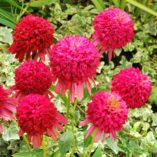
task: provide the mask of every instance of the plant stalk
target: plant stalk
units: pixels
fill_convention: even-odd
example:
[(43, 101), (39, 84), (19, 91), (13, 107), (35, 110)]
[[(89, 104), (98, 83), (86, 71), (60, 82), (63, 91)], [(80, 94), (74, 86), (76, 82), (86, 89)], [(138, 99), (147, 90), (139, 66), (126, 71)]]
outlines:
[(29, 151), (30, 151), (31, 153), (32, 149), (26, 136), (27, 135), (23, 135), (23, 138), (27, 146)]
[(43, 153), (43, 157), (46, 157), (46, 144), (45, 146), (44, 135), (43, 137), (42, 143)]

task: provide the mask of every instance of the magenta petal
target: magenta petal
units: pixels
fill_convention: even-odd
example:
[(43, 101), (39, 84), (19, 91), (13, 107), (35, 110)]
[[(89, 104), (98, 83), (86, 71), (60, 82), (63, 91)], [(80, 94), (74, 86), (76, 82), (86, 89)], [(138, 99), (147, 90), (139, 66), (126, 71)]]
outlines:
[(100, 52), (100, 56), (101, 55), (105, 52), (106, 48), (102, 48)]
[(55, 88), (55, 92), (61, 94), (63, 97), (65, 95), (66, 87), (65, 88), (65, 83), (59, 80), (58, 81), (58, 82)]
[(11, 120), (13, 118), (12, 113), (11, 111), (10, 113), (10, 111), (6, 109), (2, 109), (0, 112), (0, 117), (6, 120)]
[(67, 124), (67, 120), (66, 119), (62, 114), (58, 113), (57, 115), (57, 119), (60, 123), (65, 124)]
[(94, 79), (93, 78), (91, 79), (93, 83), (95, 88), (96, 88), (96, 84)]
[(82, 83), (79, 82), (79, 83), (75, 85), (75, 92), (79, 102), (80, 101), (81, 101), (83, 97), (84, 93)]
[(60, 124), (56, 123), (53, 125), (56, 127), (63, 132), (64, 132), (64, 129)]
[(111, 49), (109, 49), (109, 55), (108, 53), (109, 61), (111, 61), (112, 57), (113, 50)]
[(110, 132), (110, 138), (112, 139), (116, 139), (116, 132), (112, 132), (111, 134)]
[(52, 129), (47, 129), (47, 133), (53, 140), (57, 140), (57, 139), (59, 135), (59, 134), (55, 129), (51, 128)]
[(90, 134), (92, 134), (93, 130), (94, 132), (95, 127), (92, 125), (88, 130), (85, 136), (86, 139)]
[(91, 96), (91, 90), (89, 81), (86, 81), (86, 84), (85, 82), (87, 90)]
[(106, 136), (104, 132), (103, 135), (102, 142), (103, 144), (106, 138)]
[(74, 101), (75, 95), (75, 85), (73, 83), (70, 90), (70, 100), (73, 104)]
[[(16, 106), (11, 104), (7, 104), (6, 106), (5, 104), (5, 108), (11, 111), (16, 111)], [(15, 101), (15, 103), (16, 103), (16, 102)]]
[(2, 134), (3, 130), (3, 128), (1, 124), (0, 125), (0, 134)]
[(86, 119), (80, 123), (80, 126), (84, 126), (88, 124), (89, 122), (90, 124), (90, 120), (88, 119)]
[(42, 140), (42, 136), (40, 135), (33, 135), (35, 136), (31, 136), (31, 141), (34, 149), (35, 148), (41, 146)]
[(25, 133), (23, 132), (21, 128), (18, 132), (18, 135), (21, 136)]
[(97, 141), (98, 141), (102, 133), (103, 132), (99, 129), (97, 133), (95, 138), (96, 140)]
[(42, 61), (45, 61), (45, 53), (42, 52), (44, 51), (40, 52), (39, 51), (39, 55)]

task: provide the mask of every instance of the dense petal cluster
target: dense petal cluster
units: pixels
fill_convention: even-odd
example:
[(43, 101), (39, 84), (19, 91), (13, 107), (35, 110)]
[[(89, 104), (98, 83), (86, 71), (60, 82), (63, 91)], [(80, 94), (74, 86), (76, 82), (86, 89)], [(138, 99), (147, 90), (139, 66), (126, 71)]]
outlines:
[(97, 142), (102, 134), (104, 135), (103, 139), (105, 139), (105, 135), (109, 133), (111, 138), (115, 138), (116, 136), (116, 132), (121, 130), (123, 126), (123, 124), (127, 121), (128, 115), (128, 110), (125, 102), (119, 95), (115, 93), (105, 92), (100, 92), (96, 94), (95, 94), (92, 99), (92, 102), (88, 103), (88, 108), (86, 114), (86, 118), (82, 123), (81, 121), (81, 126), (83, 126), (89, 123), (91, 123), (92, 124), (88, 130), (86, 134), (85, 138), (91, 134), (92, 134), (92, 132), (96, 131), (96, 135), (95, 138)]
[(144, 106), (148, 99), (151, 93), (151, 82), (148, 77), (147, 75), (141, 73), (141, 71), (137, 68), (127, 68), (123, 70), (122, 70), (117, 74), (113, 77), (112, 84), (112, 88), (111, 90), (119, 94), (123, 99), (126, 103), (129, 108), (138, 108)]
[(48, 51), (50, 47), (53, 43), (53, 36), (54, 30), (49, 21), (46, 20), (40, 17), (38, 17), (33, 15), (29, 15), (25, 17), (17, 24), (13, 34), (13, 43), (10, 48), (9, 50), (11, 53), (16, 54), (16, 58), (18, 58), (20, 62), (21, 61), (23, 60), (26, 55), (26, 59), (39, 57), (44, 60), (44, 57), (45, 55)]
[(59, 129), (60, 131), (64, 131), (63, 126), (62, 128), (61, 124), (66, 124), (66, 120), (64, 116), (63, 116), (59, 113), (58, 112), (53, 103), (51, 103), (49, 99), (47, 97), (36, 94), (30, 94), (23, 98), (17, 108), (17, 117), (18, 123), (21, 129), (19, 134), (23, 134), (25, 131), (28, 135), (28, 139), (32, 142), (33, 147), (37, 147), (41, 145), (42, 139), (42, 135), (44, 134), (49, 136), (53, 139), (55, 140), (58, 138), (59, 134), (59, 133), (55, 128)]
[[(5, 90), (0, 84), (0, 120), (3, 119), (8, 121), (9, 120), (13, 119), (13, 111), (17, 110), (16, 109), (16, 101), (13, 99), (9, 97), (9, 93), (10, 95), (9, 91)], [(0, 133), (1, 133), (3, 129), (2, 128), (1, 123), (0, 125)]]
[(85, 84), (89, 92), (90, 92), (90, 87), (89, 80), (92, 80), (96, 73), (96, 70), (99, 64), (100, 57), (96, 48), (92, 42), (88, 39), (86, 37), (76, 36), (67, 36), (62, 39), (53, 47), (51, 52), (50, 54), (50, 58), (52, 70), (53, 75), (55, 79), (58, 79), (58, 81), (55, 91), (63, 95), (67, 89), (69, 89), (71, 94), (71, 101), (73, 101), (75, 96), (77, 96), (80, 101), (83, 97), (83, 84)]
[(17, 92), (17, 96), (21, 96), (32, 93), (43, 94), (47, 94), (51, 92), (48, 92), (48, 90), (51, 85), (52, 81), (52, 75), (50, 70), (49, 67), (44, 64), (45, 63), (34, 61), (26, 61), (17, 68), (15, 72), (15, 84), (14, 88)]
[(109, 51), (109, 60), (113, 59), (112, 58), (112, 54), (113, 50), (117, 48), (121, 48), (131, 41), (133, 39), (134, 35), (133, 26), (133, 22), (130, 16), (124, 11), (120, 9), (116, 8), (110, 8), (106, 10), (101, 12), (95, 17), (94, 22), (94, 32), (93, 37), (96, 43), (101, 45), (102, 47), (102, 52), (106, 51), (105, 50)]

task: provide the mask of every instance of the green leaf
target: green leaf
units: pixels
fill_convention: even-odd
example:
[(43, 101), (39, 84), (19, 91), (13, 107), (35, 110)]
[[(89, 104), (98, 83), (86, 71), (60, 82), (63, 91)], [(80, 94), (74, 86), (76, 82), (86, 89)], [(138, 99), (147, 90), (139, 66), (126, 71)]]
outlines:
[(117, 153), (121, 150), (120, 149), (117, 145), (117, 144), (115, 140), (112, 140), (109, 138), (106, 139), (106, 144), (107, 144), (109, 148), (113, 150), (115, 154), (119, 154)]
[(102, 148), (97, 148), (93, 156), (94, 157), (102, 157), (103, 153), (101, 149)]
[(33, 153), (35, 155), (38, 157), (43, 157), (43, 150), (38, 148), (34, 150)]
[(60, 156), (60, 152), (58, 151), (54, 152), (51, 156), (52, 157), (59, 157)]
[(8, 29), (7, 27), (0, 27), (0, 42), (4, 43), (8, 43), (11, 44), (12, 42), (12, 29)]
[(105, 7), (104, 2), (103, 0), (92, 0), (93, 3), (97, 9), (97, 10), (102, 11), (104, 8)]
[(157, 87), (155, 86), (153, 86), (152, 89), (151, 95), (149, 99), (150, 101), (153, 105), (157, 105)]
[(16, 23), (16, 18), (14, 16), (13, 17), (11, 13), (5, 10), (1, 9), (0, 10), (0, 23), (4, 25), (9, 27), (14, 28)]
[(45, 5), (49, 5), (53, 3), (58, 2), (58, 0), (39, 0), (35, 1), (31, 1), (29, 4), (30, 7), (41, 7)]
[(38, 148), (36, 149), (31, 152), (23, 152), (14, 154), (13, 157), (43, 157), (43, 150)]
[(7, 2), (11, 5), (19, 9), (23, 9), (22, 8), (15, 0), (6, 0), (6, 2)]
[(153, 16), (157, 16), (157, 12), (156, 12), (153, 10), (138, 2), (134, 0), (126, 0), (127, 2), (145, 11), (150, 14), (155, 15)]
[(88, 147), (90, 145), (92, 140), (92, 136), (88, 136), (85, 140), (84, 145), (84, 147)]
[(19, 153), (13, 154), (13, 157), (37, 157), (35, 156), (34, 155), (32, 152), (21, 152), (23, 153)]
[(71, 131), (66, 131), (68, 132), (63, 133), (60, 138), (59, 143), (59, 148), (61, 156), (64, 156), (66, 152), (68, 152), (70, 150), (72, 143), (72, 139), (73, 135)]
[(4, 127), (3, 125), (4, 131), (2, 135), (2, 137), (5, 141), (16, 140), (20, 139), (18, 134), (18, 130), (16, 124), (13, 122), (12, 122), (9, 127), (8, 129), (5, 125)]
[(113, 2), (115, 6), (119, 7), (120, 5), (119, 0), (112, 0), (112, 2)]
[(1, 17), (0, 18), (0, 23), (11, 28), (14, 28), (15, 26), (15, 24)]

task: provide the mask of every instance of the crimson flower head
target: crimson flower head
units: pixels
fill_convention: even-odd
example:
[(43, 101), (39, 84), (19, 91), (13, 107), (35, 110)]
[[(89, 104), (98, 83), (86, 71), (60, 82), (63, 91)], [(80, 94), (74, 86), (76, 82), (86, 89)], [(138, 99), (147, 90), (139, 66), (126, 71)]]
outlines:
[(123, 70), (122, 70), (117, 74), (113, 77), (112, 84), (112, 91), (118, 93), (123, 99), (126, 103), (129, 108), (139, 108), (145, 105), (151, 93), (152, 88), (151, 86), (151, 82), (148, 77), (147, 75), (141, 73), (141, 71), (137, 68), (127, 68)]
[(50, 47), (53, 43), (53, 36), (54, 30), (50, 22), (40, 17), (32, 15), (28, 15), (21, 19), (21, 21), (17, 24), (13, 33), (13, 43), (9, 49), (10, 52), (14, 54), (16, 54), (16, 58), (18, 58), (20, 62), (21, 61), (23, 60), (26, 55), (26, 59), (35, 58), (35, 59), (39, 57), (43, 60), (46, 53), (48, 52)]
[(101, 51), (102, 53), (107, 50), (109, 53), (109, 60), (113, 59), (112, 58), (112, 53), (114, 50), (115, 49), (124, 47), (127, 43), (131, 42), (134, 36), (133, 26), (133, 22), (131, 17), (124, 11), (118, 8), (110, 8), (106, 10), (101, 12), (95, 17), (94, 22), (94, 32), (93, 37), (94, 39), (96, 44), (101, 45), (102, 49)]
[(66, 36), (57, 43), (52, 49), (50, 54), (50, 58), (52, 70), (53, 77), (58, 80), (55, 90), (56, 92), (62, 94), (60, 95), (64, 95), (66, 90), (68, 89), (70, 90), (71, 98), (71, 102), (75, 101), (73, 100), (76, 95), (79, 101), (83, 98), (83, 85), (85, 85), (90, 94), (90, 85), (89, 81), (92, 80), (96, 73), (96, 70), (99, 64), (100, 57), (96, 48), (92, 42), (88, 39), (86, 37), (76, 36)]
[[(0, 84), (0, 120), (2, 119), (7, 121), (13, 119), (13, 111), (17, 110), (16, 109), (16, 104), (15, 100), (9, 97), (10, 92), (7, 90), (5, 90)], [(0, 125), (0, 134), (3, 130), (1, 124)]]
[(86, 119), (79, 125), (83, 126), (87, 125), (85, 124), (91, 123), (91, 125), (87, 132), (85, 136), (85, 138), (87, 137), (94, 132), (96, 133), (95, 136), (97, 142), (102, 134), (104, 141), (106, 134), (110, 134), (111, 139), (112, 138), (116, 138), (116, 132), (121, 130), (124, 124), (127, 120), (128, 116), (128, 110), (125, 102), (119, 95), (115, 93), (105, 92), (99, 92), (93, 96), (92, 100), (89, 104), (88, 102), (88, 108), (86, 114)]
[(17, 116), (18, 124), (20, 128), (19, 134), (21, 135), (25, 132), (27, 133), (29, 141), (31, 141), (34, 148), (40, 146), (42, 141), (42, 137), (44, 134), (50, 136), (53, 140), (57, 140), (59, 133), (56, 129), (59, 129), (60, 131), (64, 131), (64, 129), (61, 125), (61, 124), (65, 124), (67, 123), (66, 118), (59, 113), (55, 107), (53, 103), (51, 103), (49, 98), (36, 94), (31, 94), (26, 96), (20, 101), (19, 107), (18, 105), (17, 110)]
[(34, 61), (26, 61), (17, 68), (15, 72), (15, 86), (12, 88), (15, 89), (17, 92), (17, 96), (20, 97), (31, 93), (44, 94), (50, 94), (50, 92), (48, 90), (51, 85), (52, 81), (52, 75), (50, 70), (49, 67), (44, 64), (45, 63)]

